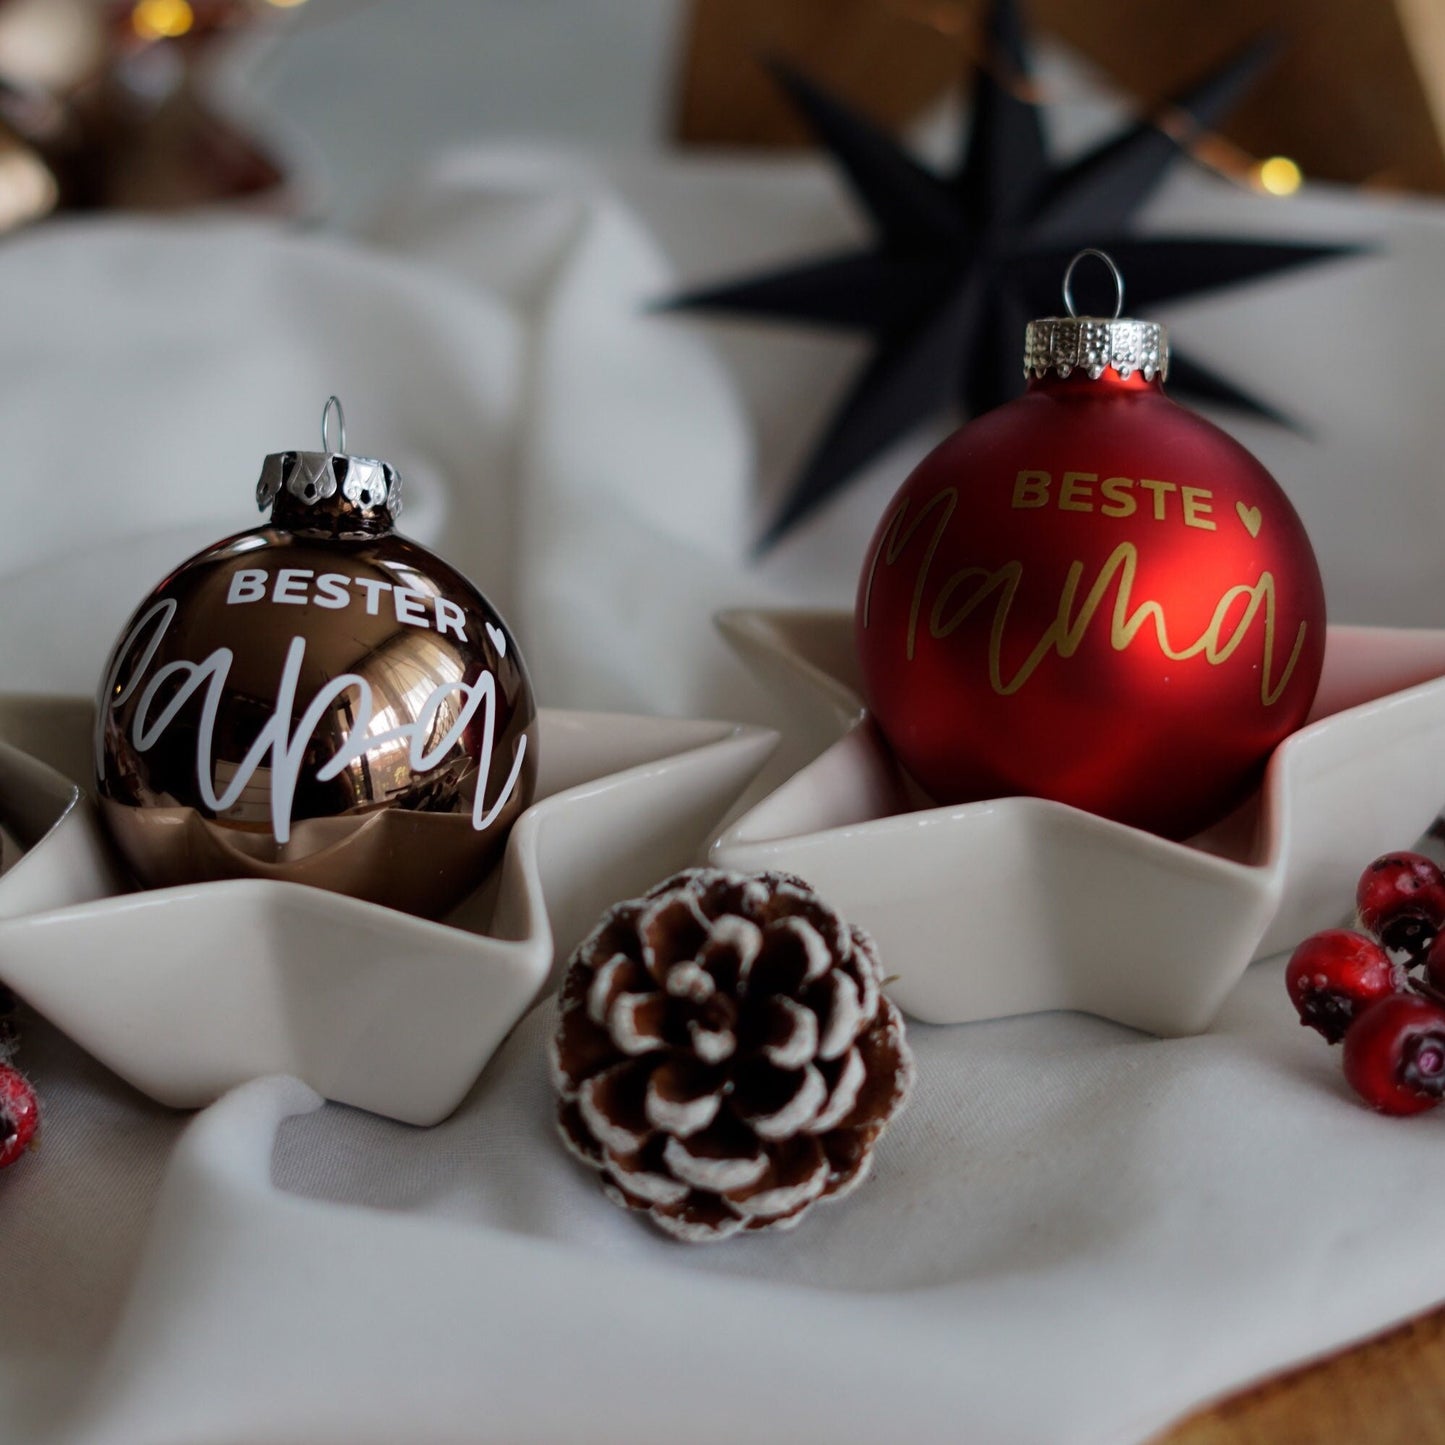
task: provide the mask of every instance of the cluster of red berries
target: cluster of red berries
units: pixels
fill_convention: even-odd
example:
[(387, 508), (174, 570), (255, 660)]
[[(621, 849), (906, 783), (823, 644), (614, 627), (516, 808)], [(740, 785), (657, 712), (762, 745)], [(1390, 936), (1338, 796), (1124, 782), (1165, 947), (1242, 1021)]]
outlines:
[(1286, 968), (1287, 989), (1303, 1024), (1315, 1028), (1331, 1044), (1343, 1042), (1343, 1069), (1347, 1081), (1367, 1104), (1384, 1114), (1409, 1115), (1433, 1108), (1445, 1098), (1445, 873), (1431, 860), (1417, 853), (1397, 852), (1375, 859), (1361, 875), (1356, 894), (1358, 925), (1364, 932), (1336, 929), (1315, 934), (1299, 945)]
[(11, 1063), (18, 1044), (15, 999), (0, 985), (0, 1170), (14, 1163), (33, 1145), (39, 1123), (39, 1105), (33, 1086)]

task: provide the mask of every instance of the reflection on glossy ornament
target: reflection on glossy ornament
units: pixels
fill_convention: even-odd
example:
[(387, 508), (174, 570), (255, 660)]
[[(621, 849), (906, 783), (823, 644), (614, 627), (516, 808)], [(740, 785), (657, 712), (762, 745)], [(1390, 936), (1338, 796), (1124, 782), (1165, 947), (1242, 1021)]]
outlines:
[(940, 803), (1022, 794), (1050, 798), (1170, 837), (1188, 837), (1230, 812), (1258, 784), (1267, 755), (1307, 716), (1318, 683), (1325, 637), (1324, 597), (1318, 567), (1300, 520), (1272, 476), (1224, 432), (1168, 399), (1161, 388), (1169, 354), (1162, 327), (1144, 321), (1075, 317), (1066, 276), (1067, 316), (1031, 322), (1026, 340), (1027, 393), (961, 428), (922, 461), (892, 501), (866, 553), (857, 600), (856, 635), (868, 705), (904, 769)]
[[(479, 884), (501, 853), (509, 827), (531, 799), (536, 773), (535, 705), (525, 666), (501, 617), (467, 579), (430, 552), (393, 532), (401, 479), (385, 462), (347, 455), (339, 402), (331, 398), (323, 415), (321, 452), (287, 452), (267, 457), (256, 493), (259, 506), (272, 508), (269, 525), (226, 539), (184, 563), (159, 584), (123, 628), (102, 680), (94, 744), (98, 794), (109, 833), (141, 884), (154, 887), (235, 876), (312, 884), (428, 916), (441, 916)], [(332, 451), (325, 434), (334, 408), (340, 439)]]

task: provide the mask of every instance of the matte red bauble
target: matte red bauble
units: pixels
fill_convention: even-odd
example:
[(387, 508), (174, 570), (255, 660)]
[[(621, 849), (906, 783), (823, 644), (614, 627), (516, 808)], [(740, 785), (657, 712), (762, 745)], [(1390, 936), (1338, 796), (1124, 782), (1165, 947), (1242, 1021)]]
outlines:
[(857, 598), (856, 637), (868, 705), (902, 766), (932, 796), (945, 803), (1021, 794), (1055, 799), (1168, 837), (1188, 837), (1227, 814), (1255, 788), (1271, 750), (1305, 720), (1317, 688), (1325, 641), (1325, 604), (1318, 567), (1300, 519), (1268, 471), (1225, 433), (1164, 395), (1168, 342), (1157, 323), (1073, 316), (1031, 322), (1026, 339), (1027, 393), (956, 431), (913, 471), (887, 510), (867, 551)]

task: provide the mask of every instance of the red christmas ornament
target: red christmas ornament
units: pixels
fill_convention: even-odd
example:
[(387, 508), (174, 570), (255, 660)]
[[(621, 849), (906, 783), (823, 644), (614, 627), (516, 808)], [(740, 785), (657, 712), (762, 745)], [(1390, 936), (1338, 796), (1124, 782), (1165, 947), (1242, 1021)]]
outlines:
[(1164, 396), (1168, 340), (1154, 322), (1075, 317), (1067, 272), (1063, 292), (1069, 316), (1031, 322), (1026, 341), (1027, 393), (956, 431), (913, 471), (884, 515), (866, 555), (857, 598), (856, 637), (868, 705), (903, 767), (940, 803), (1022, 794), (1051, 798), (1170, 837), (1185, 838), (1224, 816), (1256, 786), (1270, 751), (1305, 719), (1318, 684), (1325, 638), (1324, 596), (1317, 564), (1300, 520), (1276, 482), (1252, 456), (1218, 428)]

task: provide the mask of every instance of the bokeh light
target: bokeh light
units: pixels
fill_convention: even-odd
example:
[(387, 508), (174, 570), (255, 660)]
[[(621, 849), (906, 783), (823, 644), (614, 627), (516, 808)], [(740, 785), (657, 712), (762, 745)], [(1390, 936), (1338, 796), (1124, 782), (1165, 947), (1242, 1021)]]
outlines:
[(1259, 188), (1274, 196), (1289, 196), (1299, 190), (1303, 180), (1302, 171), (1296, 162), (1284, 156), (1273, 156), (1259, 163), (1255, 171), (1255, 179)]
[(7, 232), (39, 219), (52, 211), (58, 201), (58, 188), (54, 175), (38, 155), (27, 147), (12, 143), (0, 146), (0, 233)]
[(140, 38), (150, 41), (181, 37), (191, 30), (195, 19), (194, 11), (188, 0), (138, 0), (131, 13), (132, 28)]

